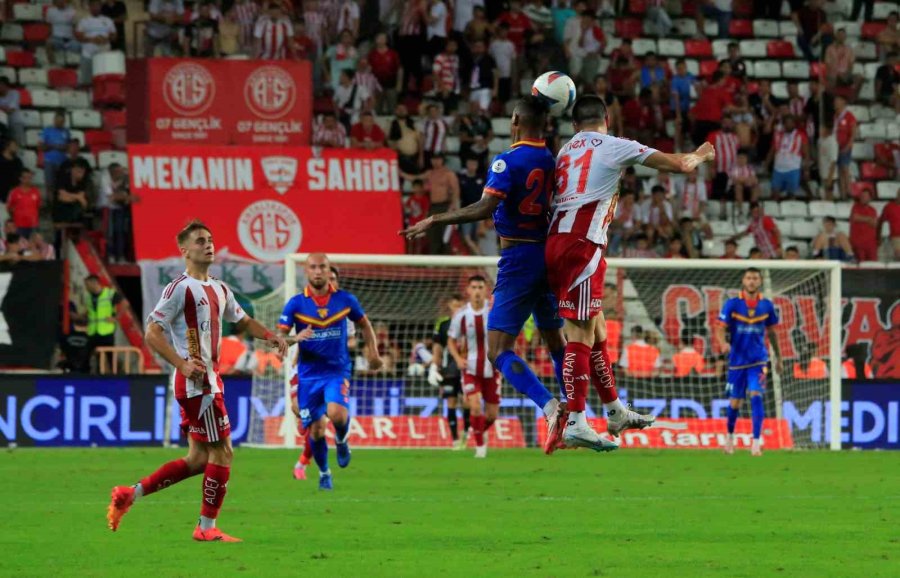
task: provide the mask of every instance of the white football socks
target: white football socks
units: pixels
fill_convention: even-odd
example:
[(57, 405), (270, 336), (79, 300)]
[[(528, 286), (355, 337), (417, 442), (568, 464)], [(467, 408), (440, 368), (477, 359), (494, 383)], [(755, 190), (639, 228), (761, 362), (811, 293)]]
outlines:
[(142, 483), (138, 483), (133, 486), (134, 490), (134, 499), (135, 503), (140, 497), (143, 497), (144, 493)]
[(607, 412), (611, 416), (615, 416), (620, 411), (623, 415), (627, 409), (618, 398), (617, 398), (612, 402), (603, 404)]
[(548, 419), (551, 419), (555, 417), (559, 403), (555, 398), (547, 402), (543, 408), (543, 412)]
[(215, 528), (216, 524), (216, 518), (210, 518), (200, 515), (200, 524), (201, 530), (207, 530), (213, 528)]
[(588, 423), (586, 419), (586, 413), (582, 411), (583, 412), (570, 412), (569, 417), (569, 422), (570, 426), (574, 421), (574, 425), (579, 428), (584, 427), (589, 427)]

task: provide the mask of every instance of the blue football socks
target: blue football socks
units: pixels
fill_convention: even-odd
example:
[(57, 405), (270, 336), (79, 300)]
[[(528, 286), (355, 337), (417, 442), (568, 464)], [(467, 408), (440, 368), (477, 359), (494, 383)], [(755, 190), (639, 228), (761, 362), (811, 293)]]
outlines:
[(753, 437), (755, 440), (760, 438), (764, 415), (764, 407), (762, 395), (755, 395), (751, 397), (751, 413)]
[(506, 379), (516, 390), (529, 398), (536, 404), (538, 408), (543, 409), (553, 396), (541, 382), (530, 368), (527, 363), (512, 351), (508, 350), (501, 353), (497, 358), (495, 364)]
[(729, 405), (727, 409), (727, 429), (729, 434), (733, 434), (735, 430), (736, 421), (738, 417), (739, 413), (739, 409), (734, 408)]
[(328, 462), (328, 448), (326, 439), (324, 436), (318, 440), (313, 439), (311, 443), (314, 459), (321, 473), (329, 471)]

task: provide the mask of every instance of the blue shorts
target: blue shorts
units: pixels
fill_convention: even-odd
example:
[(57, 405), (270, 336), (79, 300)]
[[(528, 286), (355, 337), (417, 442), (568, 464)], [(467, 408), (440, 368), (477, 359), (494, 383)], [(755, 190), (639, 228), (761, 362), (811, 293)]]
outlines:
[(336, 403), (345, 407), (349, 406), (349, 381), (340, 375), (318, 379), (300, 379), (298, 390), (298, 405), (301, 419), (305, 428), (316, 422), (326, 415), (328, 403)]
[(493, 292), (493, 304), (488, 316), (488, 330), (500, 331), (515, 336), (519, 334), (528, 318), (533, 314), (538, 329), (561, 329), (564, 321), (558, 316), (557, 301), (550, 289), (547, 279), (544, 243), (523, 243), (503, 250), (500, 258), (496, 285)]
[(762, 393), (765, 387), (766, 379), (766, 365), (759, 365), (737, 369), (729, 369), (727, 375), (726, 394), (731, 398), (743, 399), (747, 396), (747, 391)]
[(852, 160), (852, 150), (849, 151), (839, 152), (838, 156), (837, 163), (836, 163), (838, 167), (844, 167), (849, 166)]
[(773, 191), (785, 191), (789, 194), (793, 195), (800, 190), (801, 174), (801, 170), (798, 169), (790, 171), (782, 172), (774, 171), (771, 180), (771, 187)]

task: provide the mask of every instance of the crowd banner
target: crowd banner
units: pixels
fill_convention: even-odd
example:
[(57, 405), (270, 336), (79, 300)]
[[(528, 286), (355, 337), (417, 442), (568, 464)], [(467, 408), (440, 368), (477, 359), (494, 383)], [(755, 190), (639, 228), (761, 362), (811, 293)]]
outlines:
[(311, 136), (312, 98), (311, 65), (305, 61), (294, 62), (247, 60), (207, 60), (156, 58), (132, 60), (128, 63), (129, 78), (142, 89), (128, 91), (128, 142), (224, 144), (237, 145), (273, 144), (278, 145), (309, 145)]
[(200, 218), (212, 229), (218, 252), (250, 262), (281, 262), (287, 254), (302, 251), (390, 254), (404, 253), (404, 241), (396, 234), (402, 227), (401, 194), (396, 154), (390, 150), (315, 149), (310, 147), (130, 145), (129, 150), (131, 191), (141, 199), (133, 205), (135, 251), (138, 260), (158, 260), (179, 255), (175, 242), (176, 233), (191, 219)]
[(62, 261), (42, 261), (11, 264), (0, 264), (0, 366), (11, 367), (27, 367), (50, 369), (60, 327), (60, 304), (62, 288)]

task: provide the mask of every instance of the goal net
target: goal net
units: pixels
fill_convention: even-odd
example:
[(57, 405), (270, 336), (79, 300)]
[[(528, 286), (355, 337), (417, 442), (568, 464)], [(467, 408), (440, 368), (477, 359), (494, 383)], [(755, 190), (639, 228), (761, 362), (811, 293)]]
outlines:
[[(717, 448), (724, 442), (727, 359), (712, 330), (723, 301), (739, 292), (742, 271), (752, 263), (742, 261), (638, 259), (610, 259), (603, 304), (620, 398), (640, 412), (655, 414), (662, 426), (625, 434), (619, 441), (626, 447)], [(435, 321), (448, 314), (444, 306), (449, 296), (464, 293), (467, 278), (476, 273), (494, 281), (497, 273), (497, 257), (330, 255), (331, 262), (340, 269), (341, 288), (356, 295), (375, 328), (386, 367), (376, 372), (367, 369), (360, 342), (353, 352), (354, 370), (350, 388), (351, 434), (355, 447), (451, 448), (446, 402), (426, 378)], [(840, 271), (838, 263), (755, 261), (751, 264), (763, 271), (763, 294), (774, 301), (781, 321), (775, 329), (783, 360), (781, 371), (769, 371), (766, 381), (764, 443), (769, 448), (838, 448), (840, 385)], [(266, 406), (284, 410), (284, 417), (251, 417), (248, 441), (265, 446), (295, 445), (296, 424), (287, 399), (288, 363), (283, 371), (254, 376), (253, 393)], [(544, 434), (543, 413), (504, 381), (499, 419), (488, 435), (490, 447), (522, 447), (538, 445)], [(286, 260), (284, 290), (253, 302), (257, 317), (272, 327), (287, 299), (306, 286), (302, 265), (305, 255), (292, 255)], [(515, 347), (552, 392), (559, 393), (551, 361), (535, 327), (528, 322)], [(736, 445), (750, 445), (749, 404), (745, 404), (737, 429)], [(589, 416), (602, 417), (600, 400), (592, 389), (588, 400)], [(462, 411), (458, 410), (459, 430), (463, 430)], [(606, 431), (601, 421), (597, 431)]]

